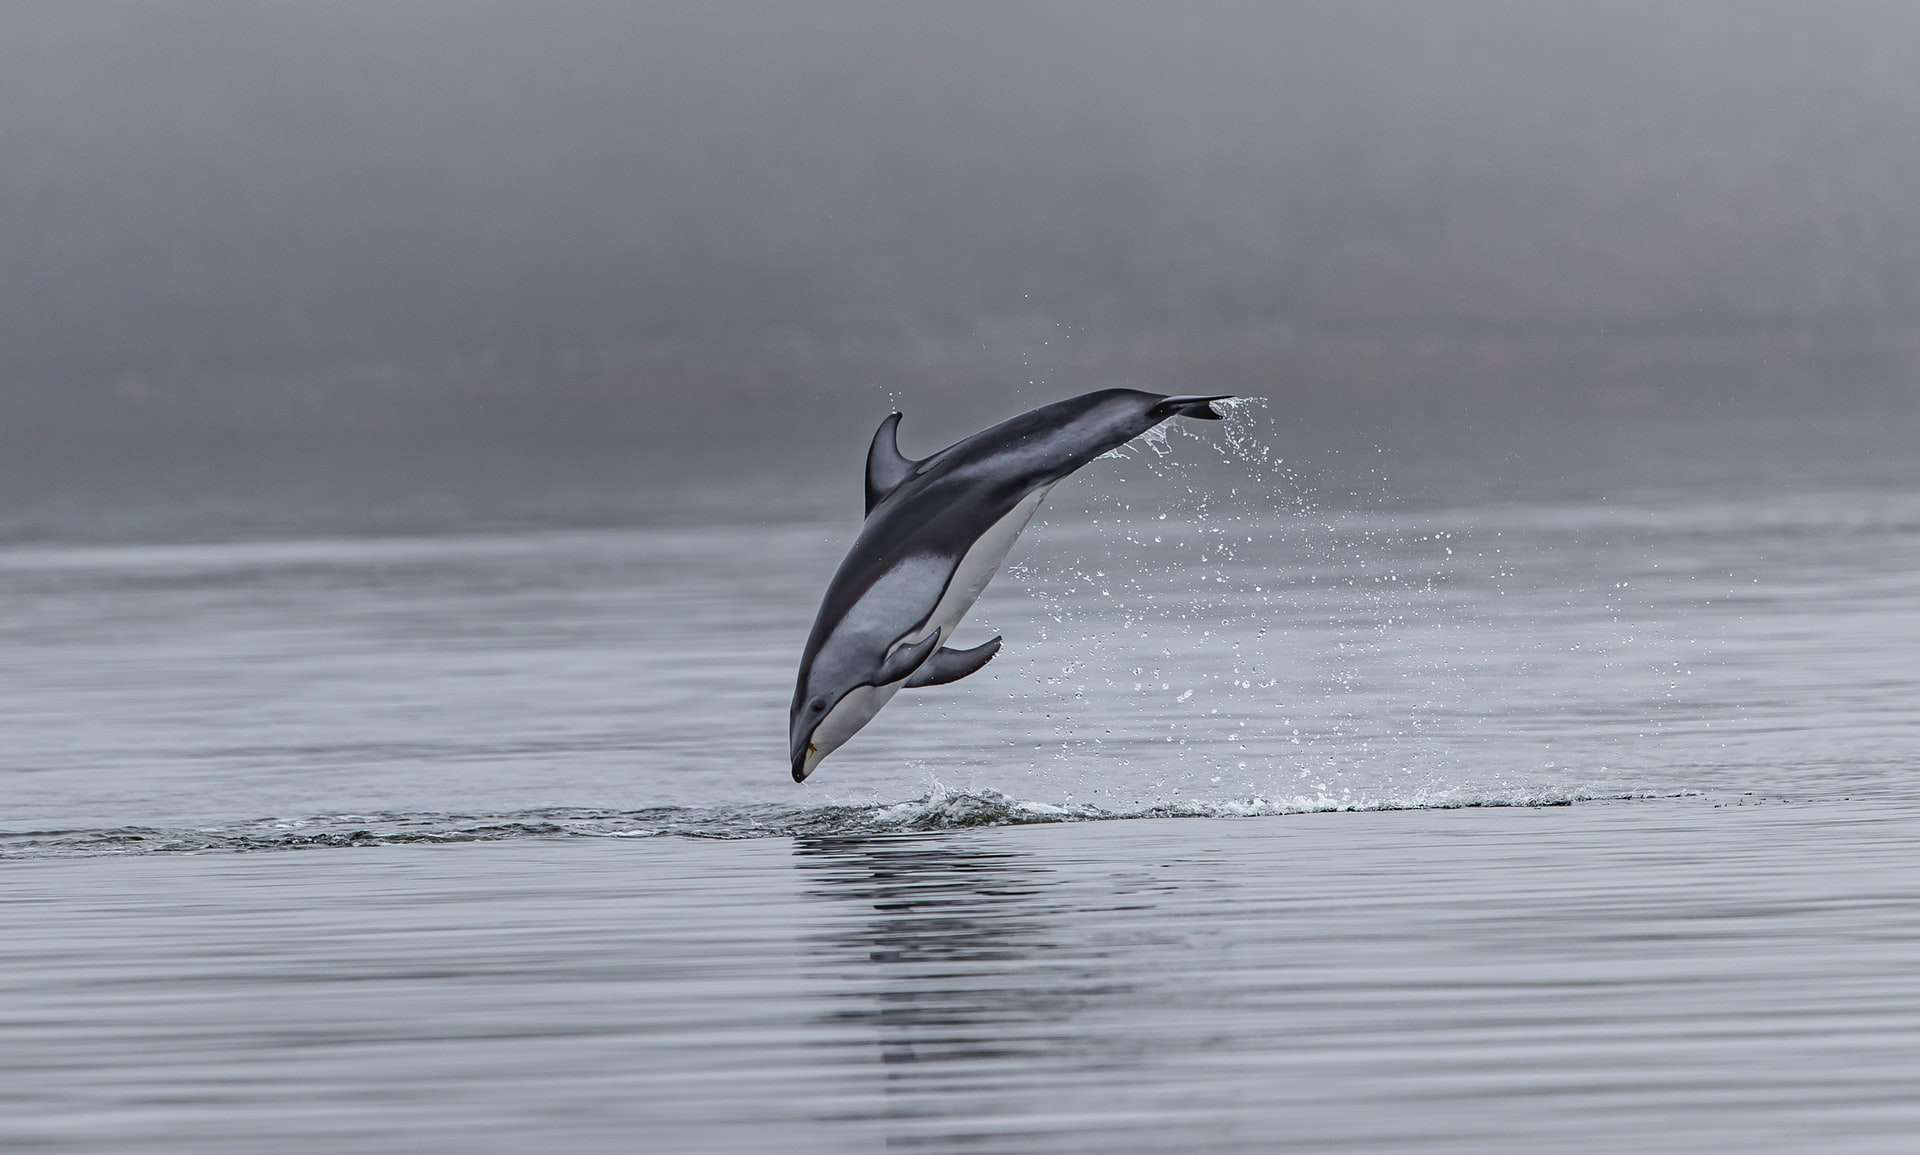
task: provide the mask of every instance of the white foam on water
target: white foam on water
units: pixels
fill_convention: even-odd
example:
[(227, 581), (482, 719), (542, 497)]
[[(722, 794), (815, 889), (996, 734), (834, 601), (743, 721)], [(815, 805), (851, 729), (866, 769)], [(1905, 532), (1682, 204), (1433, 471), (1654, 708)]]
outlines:
[(936, 782), (924, 796), (901, 801), (807, 806), (771, 804), (725, 807), (660, 807), (629, 811), (586, 808), (551, 808), (496, 815), (408, 814), (342, 814), (173, 828), (128, 827), (0, 833), (0, 860), (182, 853), (232, 853), (585, 837), (621, 839), (675, 837), (730, 840), (776, 837), (866, 836), (1044, 824), (1159, 819), (1250, 819), (1317, 813), (1562, 806), (1591, 801), (1634, 801), (1658, 796), (1644, 793), (1601, 793), (1582, 788), (1533, 790), (1502, 794), (1443, 789), (1405, 794), (1308, 793), (1173, 800), (1121, 808), (1019, 799), (991, 789), (954, 790)]

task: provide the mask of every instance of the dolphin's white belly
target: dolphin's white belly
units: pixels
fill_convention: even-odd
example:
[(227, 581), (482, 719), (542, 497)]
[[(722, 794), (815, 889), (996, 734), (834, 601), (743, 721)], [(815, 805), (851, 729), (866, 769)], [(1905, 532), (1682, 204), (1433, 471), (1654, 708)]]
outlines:
[[(907, 635), (895, 645), (910, 645), (924, 640), (932, 630), (939, 630), (943, 646), (1006, 559), (1012, 547), (1051, 488), (1051, 483), (1033, 490), (974, 542), (962, 559), (925, 625)], [(844, 695), (816, 727), (814, 744), (817, 749), (809, 758), (806, 772), (865, 726), (904, 685), (906, 678), (879, 686), (858, 686)], [(907, 597), (916, 577), (908, 566), (888, 574), (889, 579), (898, 577), (899, 593), (891, 587), (882, 591), (878, 582), (868, 598), (879, 605)]]
[(925, 639), (930, 629), (939, 629), (944, 645), (1004, 562), (1021, 532), (1026, 527), (1051, 488), (1051, 482), (1030, 492), (974, 542), (963, 557), (928, 622), (928, 627), (908, 635), (909, 643)]

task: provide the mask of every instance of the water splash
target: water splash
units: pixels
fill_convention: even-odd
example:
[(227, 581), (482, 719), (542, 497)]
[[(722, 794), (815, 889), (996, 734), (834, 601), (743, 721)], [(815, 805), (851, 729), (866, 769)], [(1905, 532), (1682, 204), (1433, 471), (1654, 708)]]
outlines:
[[(1155, 745), (1159, 778), (1145, 785), (1148, 798), (1222, 795), (1359, 797), (1364, 791), (1438, 791), (1469, 778), (1449, 730), (1471, 713), (1467, 682), (1454, 662), (1466, 624), (1445, 597), (1456, 564), (1447, 533), (1376, 516), (1396, 499), (1376, 465), (1371, 490), (1323, 495), (1284, 458), (1263, 398), (1217, 402), (1221, 423), (1169, 422), (1113, 452), (1101, 483), (1072, 491), (1084, 504), (1045, 524), (1046, 551), (1010, 571), (1040, 606), (1061, 644), (1031, 662), (1032, 677), (1060, 703), (1032, 748), (1052, 779), (1079, 769), (1080, 788), (1099, 797), (1115, 787), (1101, 767)], [(1111, 714), (1084, 708), (1089, 691), (1122, 703), (1127, 726), (1117, 733)], [(1491, 789), (1509, 789), (1529, 777), (1524, 767), (1489, 780), (1484, 767), (1476, 776)]]

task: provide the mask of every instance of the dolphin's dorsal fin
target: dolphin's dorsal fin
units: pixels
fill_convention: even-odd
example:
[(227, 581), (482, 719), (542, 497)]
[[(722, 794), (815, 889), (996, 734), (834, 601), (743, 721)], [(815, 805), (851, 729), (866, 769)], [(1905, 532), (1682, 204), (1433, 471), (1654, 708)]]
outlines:
[(903, 456), (897, 446), (897, 427), (903, 415), (896, 411), (885, 418), (875, 433), (870, 447), (865, 474), (865, 511), (870, 514), (875, 506), (910, 476), (921, 463)]
[(984, 644), (963, 651), (950, 648), (939, 649), (905, 683), (906, 689), (946, 684), (963, 678), (977, 671), (996, 655), (1002, 644), (1002, 638), (997, 635)]

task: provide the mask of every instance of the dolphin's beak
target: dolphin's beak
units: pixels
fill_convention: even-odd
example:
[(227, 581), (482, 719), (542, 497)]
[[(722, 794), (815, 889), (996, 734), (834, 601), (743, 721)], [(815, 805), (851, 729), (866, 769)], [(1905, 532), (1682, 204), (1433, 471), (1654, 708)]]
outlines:
[(792, 764), (792, 778), (797, 783), (804, 782), (820, 760), (817, 747), (810, 741), (805, 748), (794, 756)]

